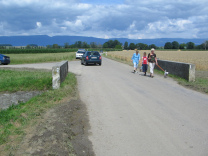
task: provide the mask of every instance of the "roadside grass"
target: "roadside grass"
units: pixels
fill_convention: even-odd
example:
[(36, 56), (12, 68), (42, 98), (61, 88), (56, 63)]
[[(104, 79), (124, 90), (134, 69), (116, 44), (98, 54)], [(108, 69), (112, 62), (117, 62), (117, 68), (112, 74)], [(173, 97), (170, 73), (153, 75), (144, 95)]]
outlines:
[[(181, 85), (188, 88), (204, 93), (208, 94), (208, 71), (197, 71), (196, 69), (196, 73), (195, 82), (189, 82), (186, 80), (182, 78), (169, 74), (168, 76), (174, 79), (175, 80)], [(118, 57), (117, 55), (117, 57), (113, 55), (107, 55), (106, 57), (105, 53), (103, 56), (116, 61), (127, 64), (131, 66), (132, 66), (132, 63), (127, 59), (123, 57)], [(158, 74), (164, 75), (163, 74), (165, 73), (163, 72), (155, 69), (155, 73)], [(200, 77), (198, 73), (203, 73), (205, 74), (201, 74), (201, 76)], [(149, 71), (149, 68), (148, 69)]]
[(42, 71), (38, 71), (38, 73), (36, 70), (32, 71), (20, 71), (8, 70), (0, 69), (0, 92), (7, 92), (26, 91), (37, 91), (48, 90), (52, 88), (51, 81), (52, 83), (52, 79), (51, 72)]
[[(185, 87), (190, 88), (197, 91), (201, 91), (200, 92), (208, 94), (208, 79), (206, 78), (196, 77), (194, 82), (188, 82), (187, 80), (174, 76), (170, 76), (177, 80), (179, 84)], [(196, 72), (198, 72), (197, 70)]]
[[(15, 91), (20, 89), (27, 90), (35, 89), (40, 90), (48, 90), (41, 94), (32, 98), (28, 102), (19, 104), (20, 105), (12, 106), (6, 110), (0, 110), (0, 149), (1, 153), (0, 156), (3, 152), (8, 153), (15, 150), (19, 147), (18, 145), (26, 133), (26, 128), (32, 126), (40, 119), (42, 114), (54, 106), (60, 103), (65, 99), (70, 99), (68, 98), (76, 97), (76, 91), (77, 81), (75, 75), (69, 72), (65, 80), (61, 85), (60, 90), (52, 90), (51, 72), (46, 72), (46, 75), (42, 72), (37, 71), (33, 72), (28, 72), (28, 73), (28, 77), (23, 75), (27, 73), (27, 72), (19, 71), (14, 71), (11, 70), (7, 71), (3, 71), (8, 75), (5, 77), (1, 78), (1, 82), (6, 80), (8, 78), (9, 72), (13, 75), (22, 75), (13, 79), (14, 84), (10, 83), (7, 87), (7, 89), (12, 88), (16, 82), (19, 84), (19, 88), (10, 89), (11, 91)], [(29, 78), (35, 77), (36, 80), (35, 83), (30, 84), (29, 82), (27, 86), (18, 81), (25, 81), (25, 77), (27, 77), (26, 80), (29, 81)], [(43, 82), (47, 84), (43, 88), (42, 89)], [(29, 84), (34, 87), (30, 88)], [(25, 76), (21, 79), (21, 76)], [(6, 89), (3, 90), (6, 91)]]
[(75, 52), (70, 52), (66, 53), (45, 53), (29, 54), (8, 54), (9, 58), (10, 56), (10, 62), (11, 60), (10, 64), (20, 64), (37, 63), (52, 62), (56, 62), (64, 60), (73, 61), (71, 60), (76, 60)]
[[(196, 77), (194, 82), (189, 82), (186, 80), (177, 76), (170, 74), (167, 76), (173, 78), (175, 80), (181, 85), (187, 88), (190, 88), (197, 91), (208, 94), (208, 78), (204, 77), (201, 77), (197, 76), (198, 75), (197, 73), (201, 71), (196, 71), (196, 75)], [(154, 72), (157, 74), (164, 75), (164, 72), (160, 70), (155, 69)]]

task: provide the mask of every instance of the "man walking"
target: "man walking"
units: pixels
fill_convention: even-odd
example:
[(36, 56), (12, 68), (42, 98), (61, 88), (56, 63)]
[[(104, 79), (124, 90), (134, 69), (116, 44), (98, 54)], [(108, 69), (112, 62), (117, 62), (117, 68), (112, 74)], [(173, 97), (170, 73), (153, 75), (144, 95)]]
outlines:
[(133, 73), (135, 73), (137, 70), (140, 58), (140, 55), (137, 49), (136, 52), (137, 53), (134, 53), (131, 59), (133, 63), (134, 67), (134, 69)]

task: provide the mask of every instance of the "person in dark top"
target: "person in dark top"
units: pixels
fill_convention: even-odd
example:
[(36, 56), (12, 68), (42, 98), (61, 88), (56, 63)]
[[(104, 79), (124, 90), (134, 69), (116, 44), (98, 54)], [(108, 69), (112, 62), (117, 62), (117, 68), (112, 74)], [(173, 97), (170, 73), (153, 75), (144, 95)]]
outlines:
[(155, 64), (157, 65), (158, 64), (157, 59), (155, 52), (155, 50), (153, 47), (151, 50), (151, 53), (148, 54), (148, 58), (150, 69), (150, 77), (152, 77), (153, 79), (154, 75), (152, 74), (154, 74), (154, 70)]

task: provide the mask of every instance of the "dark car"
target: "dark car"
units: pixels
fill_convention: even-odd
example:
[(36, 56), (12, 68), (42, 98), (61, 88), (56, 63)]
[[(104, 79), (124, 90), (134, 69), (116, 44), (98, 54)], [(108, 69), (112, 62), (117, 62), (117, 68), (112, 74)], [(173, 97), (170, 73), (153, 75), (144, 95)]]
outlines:
[(10, 63), (10, 57), (6, 56), (2, 54), (0, 54), (0, 64), (2, 64), (6, 65)]
[(81, 64), (83, 65), (84, 63), (85, 66), (89, 64), (97, 64), (101, 65), (102, 63), (102, 58), (99, 52), (95, 51), (88, 51), (84, 54), (83, 55), (81, 59)]

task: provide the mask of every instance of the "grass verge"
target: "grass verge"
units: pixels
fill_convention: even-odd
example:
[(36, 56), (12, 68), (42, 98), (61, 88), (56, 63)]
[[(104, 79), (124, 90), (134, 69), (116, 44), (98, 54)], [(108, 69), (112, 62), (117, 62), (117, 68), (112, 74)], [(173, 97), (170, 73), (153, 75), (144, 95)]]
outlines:
[(20, 71), (8, 70), (0, 69), (0, 92), (7, 92), (26, 91), (34, 91), (38, 90), (39, 91), (48, 90), (52, 88), (51, 81), (52, 83), (52, 79), (51, 72), (42, 71), (38, 71), (38, 73), (36, 70), (32, 71)]
[[(50, 108), (56, 105), (61, 103), (64, 99), (68, 99), (72, 97), (76, 96), (76, 89), (77, 81), (75, 75), (71, 73), (69, 73), (65, 80), (61, 85), (60, 90), (52, 90), (50, 86), (52, 85), (51, 78), (47, 77), (46, 79), (43, 72), (36, 71), (34, 72), (29, 72), (29, 77), (35, 77), (39, 80), (34, 84), (30, 84), (34, 87), (32, 89), (48, 90), (42, 94), (38, 96), (34, 97), (27, 102), (26, 103), (22, 103), (16, 106), (12, 105), (9, 109), (0, 111), (0, 151), (5, 152), (18, 148), (18, 144), (22, 139), (25, 134), (26, 134), (25, 129), (30, 126), (34, 126), (36, 120), (41, 118), (41, 114), (45, 112)], [(14, 82), (17, 81), (21, 89), (26, 90), (28, 87), (18, 81), (22, 79), (21, 78), (13, 79)], [(18, 75), (26, 74), (26, 72), (9, 70), (11, 75), (15, 74)], [(44, 89), (39, 87), (43, 85), (43, 82), (46, 82)], [(7, 89), (15, 85), (10, 83)], [(5, 81), (8, 76), (0, 80)], [(51, 76), (51, 72), (48, 72), (47, 74)], [(25, 80), (25, 79), (26, 75), (22, 80)], [(36, 75), (40, 75), (37, 78)], [(16, 89), (10, 90), (15, 91)], [(29, 90), (31, 89), (29, 86)]]
[[(208, 81), (207, 74), (206, 75), (206, 76), (202, 74), (201, 73), (200, 77), (198, 73), (200, 73), (203, 71), (196, 71), (196, 75), (195, 82), (188, 82), (188, 81), (184, 79), (173, 75), (169, 75), (169, 77), (171, 77), (175, 79), (179, 84), (183, 86), (200, 92), (208, 94)], [(132, 63), (128, 61), (127, 61), (121, 57), (120, 58), (118, 57), (114, 57), (111, 55), (107, 55), (106, 57), (105, 53), (103, 56), (116, 61), (127, 64), (132, 66)], [(165, 74), (161, 71), (155, 69), (155, 73), (158, 74), (164, 75), (162, 74)], [(205, 73), (208, 73), (207, 71), (204, 71)]]
[(20, 64), (37, 63), (52, 62), (56, 62), (64, 60), (73, 61), (71, 60), (76, 60), (76, 57), (75, 52), (70, 52), (66, 53), (43, 53), (39, 54), (41, 53), (35, 54), (11, 54), (7, 55), (10, 57), (11, 63), (9, 64)]

